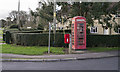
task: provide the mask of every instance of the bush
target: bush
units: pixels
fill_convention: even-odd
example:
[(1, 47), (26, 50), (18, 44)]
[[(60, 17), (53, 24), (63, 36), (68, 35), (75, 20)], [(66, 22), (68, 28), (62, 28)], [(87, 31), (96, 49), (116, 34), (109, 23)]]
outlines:
[(120, 35), (87, 35), (87, 47), (120, 47), (120, 43), (119, 45), (120, 41)]
[(18, 29), (18, 25), (14, 24), (13, 24), (9, 27), (11, 28), (9, 29), (14, 28)]
[(40, 24), (39, 24), (37, 29), (40, 30), (44, 30), (44, 27)]
[[(35, 45), (40, 46), (48, 46), (48, 35), (49, 37), (48, 33), (43, 33), (45, 34), (41, 33), (15, 33), (17, 34), (13, 34), (15, 35), (11, 37), (15, 37), (12, 39), (17, 40), (14, 42), (18, 45), (33, 46), (37, 46)], [(87, 35), (87, 47), (120, 47), (120, 43), (119, 45), (120, 41), (120, 35)], [(68, 45), (64, 43), (64, 34), (60, 33), (57, 33), (55, 38), (55, 42), (53, 45), (54, 35), (55, 34), (51, 34), (51, 46), (52, 46), (55, 45), (53, 46), (63, 47)]]
[[(39, 31), (32, 31), (34, 32), (30, 31), (10, 31), (11, 34), (9, 35), (11, 36), (7, 35), (12, 38), (8, 38), (9, 43), (13, 43), (18, 45), (29, 46), (48, 46), (48, 37), (49, 35), (47, 31), (45, 33), (42, 31), (43, 32)], [(120, 47), (120, 35), (87, 35), (87, 42), (86, 40), (87, 44), (87, 47)], [(62, 31), (60, 30), (58, 31), (61, 33), (56, 33), (55, 42), (56, 43), (53, 43), (54, 41), (53, 42), (54, 38), (54, 34), (51, 34), (51, 46), (65, 47), (67, 46), (68, 48), (68, 44), (65, 44), (64, 41), (64, 35)], [(6, 41), (7, 37), (6, 39), (7, 36), (5, 34)], [(68, 34), (69, 32), (71, 30), (68, 30)]]
[[(15, 33), (17, 34), (12, 34), (12, 39), (13, 39), (12, 43), (14, 43), (18, 45), (29, 46), (48, 46), (48, 37), (49, 37), (48, 33)], [(51, 34), (51, 46), (55, 46), (60, 47), (66, 46), (68, 45), (64, 44), (64, 39), (63, 41), (64, 37), (64, 34), (59, 34), (57, 33), (55, 38), (55, 42), (53, 45), (54, 40), (53, 42), (54, 38), (54, 34)]]
[(88, 28), (86, 28), (86, 34), (90, 34), (90, 29)]
[(114, 26), (114, 30), (117, 34), (118, 32), (118, 28), (120, 28), (120, 25), (116, 25)]
[(3, 41), (6, 40), (4, 41), (8, 44), (10, 44), (11, 38), (11, 33), (8, 31), (6, 31), (6, 32), (5, 36), (6, 34), (5, 39), (4, 38), (3, 36)]

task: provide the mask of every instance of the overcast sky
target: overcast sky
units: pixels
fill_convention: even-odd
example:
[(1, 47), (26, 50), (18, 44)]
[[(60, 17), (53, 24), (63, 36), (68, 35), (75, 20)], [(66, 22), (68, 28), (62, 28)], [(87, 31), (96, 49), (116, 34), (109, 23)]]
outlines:
[[(5, 19), (9, 14), (12, 10), (18, 10), (18, 0), (0, 0), (0, 19)], [(37, 9), (35, 8), (38, 7), (38, 2), (41, 0), (20, 0), (20, 6), (21, 4), (20, 9), (20, 10), (29, 11), (29, 7), (30, 8), (33, 10)]]

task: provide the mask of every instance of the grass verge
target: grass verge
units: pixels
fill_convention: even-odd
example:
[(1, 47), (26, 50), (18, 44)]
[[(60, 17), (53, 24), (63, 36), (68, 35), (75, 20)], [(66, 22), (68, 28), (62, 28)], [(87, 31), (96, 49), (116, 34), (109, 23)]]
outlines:
[[(2, 47), (2, 53), (16, 54), (27, 55), (40, 55), (47, 54), (48, 48), (48, 47), (33, 46), (22, 46), (7, 44), (3, 44), (1, 48), (0, 46), (1, 49)], [(120, 47), (91, 47), (93, 48), (89, 47), (86, 49), (91, 52), (102, 52), (109, 51), (120, 50)], [(64, 49), (65, 51), (65, 48), (57, 47), (52, 47), (50, 48), (51, 54), (65, 54)]]
[(109, 51), (120, 50), (120, 47), (94, 47), (92, 48), (88, 47), (88, 49), (87, 47), (88, 51), (95, 52), (100, 52)]
[(3, 34), (3, 32), (4, 31), (0, 30), (0, 34)]
[[(2, 47), (2, 53), (16, 54), (29, 55), (40, 55), (47, 54), (48, 48), (48, 47), (32, 46), (19, 46), (15, 45), (3, 44)], [(52, 54), (64, 54), (64, 50), (63, 52), (64, 48), (56, 47), (51, 47), (50, 50)]]

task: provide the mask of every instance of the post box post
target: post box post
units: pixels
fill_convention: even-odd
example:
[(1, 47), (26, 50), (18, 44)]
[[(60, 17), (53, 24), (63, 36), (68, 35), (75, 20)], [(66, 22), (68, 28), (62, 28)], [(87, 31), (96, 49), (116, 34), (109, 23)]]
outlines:
[(71, 35), (70, 33), (69, 36), (69, 41), (70, 39), (69, 48), (69, 54), (71, 54), (72, 46)]

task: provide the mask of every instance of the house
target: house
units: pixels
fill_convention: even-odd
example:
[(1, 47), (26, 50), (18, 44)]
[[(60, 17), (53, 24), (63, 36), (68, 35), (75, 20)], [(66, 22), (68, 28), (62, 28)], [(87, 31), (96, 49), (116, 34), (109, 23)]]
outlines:
[[(108, 28), (104, 22), (103, 26), (102, 24), (99, 24), (98, 20), (93, 20), (94, 22), (94, 26), (89, 26), (88, 28), (90, 29), (90, 33), (95, 34), (101, 34), (108, 35), (113, 34), (111, 35), (118, 34), (120, 33), (120, 28), (118, 28), (118, 33), (114, 31), (114, 27), (115, 23), (111, 21), (112, 25), (112, 28)], [(59, 22), (60, 23), (56, 24), (56, 29), (58, 30), (62, 30), (65, 29), (63, 30), (70, 29), (71, 29), (71, 24), (72, 18), (70, 18), (63, 24)], [(115, 20), (118, 25), (120, 25), (120, 17), (118, 16), (115, 17), (115, 15), (111, 15), (116, 18), (115, 19)], [(87, 24), (87, 23), (86, 22), (86, 24)]]
[[(109, 35), (113, 34), (111, 35), (117, 34), (119, 34), (120, 32), (120, 28), (118, 28), (118, 33), (117, 32), (116, 33), (114, 29), (115, 23), (111, 21), (110, 24), (111, 22), (112, 26), (111, 28), (107, 27), (105, 23), (102, 25), (103, 24), (99, 24), (98, 20), (94, 20), (94, 26), (90, 26), (89, 29), (90, 29), (90, 33), (99, 34)], [(119, 26), (120, 24), (120, 17), (117, 17), (114, 15), (111, 16), (115, 17), (115, 21)]]
[(73, 18), (69, 18), (66, 22), (62, 24), (61, 22), (57, 23), (56, 25), (56, 29), (58, 30), (62, 30), (65, 29), (63, 30), (70, 29), (71, 29), (71, 25), (72, 21), (71, 23), (72, 19)]

